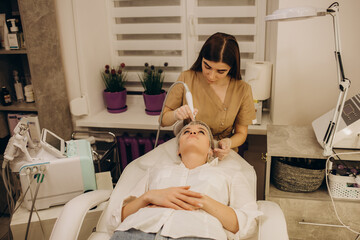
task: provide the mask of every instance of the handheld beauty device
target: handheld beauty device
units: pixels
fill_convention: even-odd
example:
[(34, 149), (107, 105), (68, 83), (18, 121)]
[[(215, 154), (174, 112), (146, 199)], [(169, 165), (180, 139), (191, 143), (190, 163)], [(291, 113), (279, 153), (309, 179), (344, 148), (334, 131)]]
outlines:
[(183, 83), (184, 87), (185, 87), (186, 93), (185, 95), (187, 103), (193, 115), (194, 119), (195, 119), (194, 111), (193, 100), (191, 92), (189, 90), (187, 85), (185, 84), (187, 83), (182, 82), (180, 83)]
[[(173, 87), (177, 84), (183, 84), (186, 92), (185, 95), (186, 100), (189, 107), (193, 115), (194, 119), (195, 119), (194, 111), (193, 100), (192, 95), (186, 83), (180, 81), (176, 81), (178, 82), (173, 83), (168, 90), (168, 93), (170, 92)], [(160, 119), (158, 129), (154, 146), (154, 148), (157, 146), (158, 140), (161, 124), (162, 119), (163, 111), (168, 94), (167, 95), (166, 93), (165, 101), (164, 99), (162, 110), (160, 115)]]

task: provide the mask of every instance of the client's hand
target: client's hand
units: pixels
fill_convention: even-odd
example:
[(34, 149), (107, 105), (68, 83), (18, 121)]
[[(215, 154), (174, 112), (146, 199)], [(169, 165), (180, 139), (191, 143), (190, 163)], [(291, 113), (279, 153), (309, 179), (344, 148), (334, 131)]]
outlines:
[(194, 210), (199, 208), (199, 203), (197, 199), (203, 196), (199, 193), (188, 190), (191, 186), (183, 186), (181, 187), (174, 187), (162, 189), (154, 190), (150, 190), (146, 192), (144, 196), (146, 201), (150, 204), (152, 204), (157, 206), (170, 208), (178, 210)]
[(194, 118), (198, 112), (198, 109), (194, 108), (194, 115), (192, 114), (191, 113), (190, 107), (188, 105), (184, 105), (174, 110), (174, 116), (175, 120), (180, 120), (189, 119), (189, 117), (192, 121), (196, 120)]
[(223, 138), (225, 139), (221, 139), (218, 144), (219, 147), (214, 149), (214, 155), (220, 159), (218, 160), (221, 160), (225, 158), (229, 153), (231, 148), (231, 143), (232, 143), (230, 138)]

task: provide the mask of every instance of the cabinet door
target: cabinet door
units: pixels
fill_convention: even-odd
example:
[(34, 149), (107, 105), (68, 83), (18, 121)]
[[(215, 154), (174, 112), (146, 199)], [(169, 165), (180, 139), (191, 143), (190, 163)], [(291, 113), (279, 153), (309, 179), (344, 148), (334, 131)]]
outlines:
[(244, 157), (247, 162), (254, 167), (255, 170), (257, 175), (257, 199), (260, 200), (264, 200), (265, 198), (265, 188), (266, 158), (265, 160), (267, 146), (266, 141), (266, 136), (260, 135), (249, 135), (247, 139), (248, 145), (248, 149), (249, 150), (245, 151)]

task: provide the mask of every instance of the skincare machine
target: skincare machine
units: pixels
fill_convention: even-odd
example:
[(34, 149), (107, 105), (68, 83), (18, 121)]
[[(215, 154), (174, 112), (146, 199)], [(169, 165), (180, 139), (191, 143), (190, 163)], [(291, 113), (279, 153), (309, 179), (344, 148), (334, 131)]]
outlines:
[[(335, 148), (339, 148), (360, 149), (360, 93), (345, 101), (341, 117), (338, 125), (338, 129), (335, 136), (334, 135), (333, 146)], [(331, 120), (334, 113), (335, 109), (333, 109), (312, 122), (312, 125), (318, 141), (323, 147), (324, 143), (323, 138), (325, 135), (327, 125)]]
[(32, 211), (34, 207), (38, 210), (48, 208), (52, 206), (64, 204), (76, 196), (88, 191), (96, 190), (96, 185), (94, 168), (93, 164), (91, 147), (89, 142), (85, 140), (77, 140), (65, 141), (47, 129), (43, 129), (41, 136), (41, 146), (36, 147), (32, 142), (29, 136), (28, 127), (25, 120), (22, 119), (15, 128), (13, 137), (9, 141), (8, 145), (5, 151), (3, 169), (10, 163), (11, 171), (19, 174), (21, 185), (24, 205), (27, 209)]

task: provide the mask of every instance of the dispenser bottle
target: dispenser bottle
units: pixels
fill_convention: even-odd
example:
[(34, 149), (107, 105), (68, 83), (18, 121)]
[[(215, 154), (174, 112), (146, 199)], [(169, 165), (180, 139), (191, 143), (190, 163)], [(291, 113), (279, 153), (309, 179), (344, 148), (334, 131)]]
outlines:
[(11, 22), (10, 33), (9, 32), (8, 37), (10, 48), (11, 49), (19, 49), (20, 47), (20, 36), (18, 32), (19, 30), (15, 23), (16, 19), (12, 18), (14, 19), (8, 19), (7, 22)]
[(9, 91), (7, 90), (5, 86), (2, 87), (1, 96), (1, 101), (2, 105), (7, 106), (12, 104), (11, 96)]
[(22, 102), (24, 101), (24, 97), (23, 88), (21, 82), (19, 82), (19, 78), (18, 73), (16, 70), (13, 71), (14, 83), (15, 81), (14, 86), (16, 94), (16, 97), (18, 102)]

